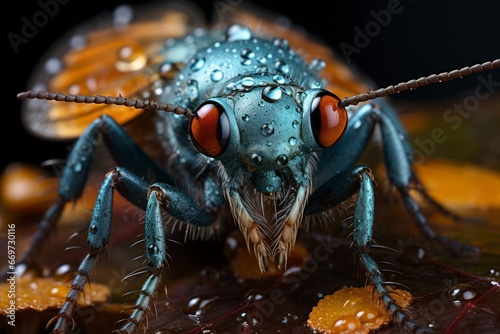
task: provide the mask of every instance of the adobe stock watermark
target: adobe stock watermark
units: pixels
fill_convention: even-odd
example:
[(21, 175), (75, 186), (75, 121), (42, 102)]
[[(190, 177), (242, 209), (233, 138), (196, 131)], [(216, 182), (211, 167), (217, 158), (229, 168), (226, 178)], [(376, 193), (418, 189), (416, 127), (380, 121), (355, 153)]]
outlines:
[[(468, 119), (471, 115), (471, 113), (478, 110), (481, 102), (487, 100), (500, 86), (500, 81), (493, 81), (493, 74), (489, 74), (486, 79), (483, 75), (478, 77), (479, 84), (475, 87), (473, 95), (466, 96), (461, 103), (454, 103), (453, 106), (445, 111), (442, 116), (444, 123), (449, 125), (448, 131), (452, 130), (455, 131), (460, 128), (464, 119)], [(413, 152), (415, 162), (421, 162), (425, 160), (425, 158), (430, 156), (436, 151), (436, 147), (440, 144), (443, 144), (448, 138), (447, 131), (441, 127), (435, 127), (430, 133), (430, 137), (424, 138), (417, 138), (413, 140), (414, 151)]]
[(16, 32), (12, 31), (7, 34), (7, 37), (12, 48), (16, 54), (20, 51), (21, 46), (28, 44), (39, 32), (39, 30), (47, 25), (50, 19), (57, 15), (59, 13), (60, 5), (68, 4), (70, 0), (39, 0), (37, 3), (39, 7), (39, 10), (28, 16), (21, 16), (21, 26)]
[(377, 11), (371, 9), (370, 14), (373, 19), (366, 23), (362, 30), (359, 26), (354, 27), (355, 36), (354, 34), (353, 44), (342, 41), (339, 46), (348, 64), (352, 62), (351, 57), (354, 54), (358, 54), (370, 44), (373, 38), (377, 37), (381, 33), (382, 29), (387, 27), (391, 22), (393, 16), (401, 13), (404, 8), (399, 0), (389, 0), (387, 4), (386, 9), (382, 9)]

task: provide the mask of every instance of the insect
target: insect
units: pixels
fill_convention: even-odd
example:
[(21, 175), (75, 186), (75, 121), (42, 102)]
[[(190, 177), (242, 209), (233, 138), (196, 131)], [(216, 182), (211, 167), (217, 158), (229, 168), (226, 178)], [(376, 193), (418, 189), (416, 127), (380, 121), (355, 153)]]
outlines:
[[(99, 255), (109, 241), (114, 191), (118, 192), (132, 204), (144, 210), (146, 255), (150, 275), (144, 284), (131, 316), (119, 330), (132, 333), (144, 319), (144, 312), (159, 284), (159, 277), (167, 262), (166, 235), (169, 225), (182, 224), (194, 236), (209, 238), (232, 219), (243, 235), (250, 251), (257, 259), (261, 271), (266, 271), (271, 264), (284, 269), (299, 229), (307, 224), (308, 219), (356, 197), (353, 241), (362, 266), (395, 320), (406, 330), (413, 331), (417, 329), (407, 313), (394, 304), (376, 263), (369, 254), (374, 216), (374, 183), (370, 168), (356, 164), (377, 125), (381, 127), (387, 168), (391, 183), (397, 187), (407, 208), (428, 238), (458, 252), (477, 251), (473, 248), (435, 234), (408, 191), (410, 186), (420, 184), (411, 166), (412, 153), (405, 132), (389, 102), (383, 99), (369, 101), (395, 92), (499, 67), (498, 60), (469, 68), (366, 94), (371, 88), (369, 82), (357, 77), (325, 48), (302, 38), (290, 30), (280, 31), (268, 22), (234, 12), (234, 23), (207, 30), (200, 29), (188, 30), (178, 27), (190, 27), (189, 16), (174, 7), (166, 9), (165, 20), (158, 20), (153, 27), (131, 24), (109, 30), (104, 29), (73, 40), (79, 47), (66, 54), (64, 64), (49, 58), (50, 81), (19, 97), (27, 100), (24, 116), (27, 126), (40, 136), (50, 138), (78, 137), (62, 174), (58, 200), (47, 212), (29, 250), (22, 259), (31, 261), (48, 233), (55, 225), (64, 206), (80, 196), (90, 168), (96, 143), (100, 137), (116, 162), (116, 167), (108, 172), (101, 186), (88, 231), (89, 252), (81, 264), (66, 303), (52, 323), (54, 332), (63, 332), (70, 326), (76, 298), (88, 281)], [(154, 126), (135, 142), (123, 127), (141, 117), (154, 118)], [(316, 57), (304, 59), (296, 52), (291, 43), (297, 40)], [(152, 138), (161, 151), (145, 152), (140, 144)], [(260, 36), (258, 28), (267, 25), (276, 29), (276, 37)], [(37, 90), (66, 91), (73, 95), (44, 93)], [(124, 105), (136, 108), (125, 111), (112, 105)], [(127, 18), (126, 8), (122, 8), (118, 18)], [(51, 103), (49, 99), (76, 103)], [(419, 187), (429, 201), (439, 206)], [(345, 69), (342, 76), (336, 75), (341, 68)]]

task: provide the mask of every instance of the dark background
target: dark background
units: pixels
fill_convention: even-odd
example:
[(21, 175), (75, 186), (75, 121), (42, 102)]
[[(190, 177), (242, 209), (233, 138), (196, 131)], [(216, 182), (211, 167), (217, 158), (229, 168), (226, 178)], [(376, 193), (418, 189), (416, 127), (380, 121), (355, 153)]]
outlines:
[[(400, 14), (392, 15), (390, 24), (381, 30), (361, 52), (352, 56), (352, 61), (381, 87), (426, 75), (499, 58), (500, 50), (498, 16), (500, 12), (500, 3), (496, 0), (458, 1), (417, 1), (401, 0), (400, 5), (403, 9)], [(22, 17), (31, 18), (41, 7), (37, 1), (15, 1), (9, 3), (9, 10), (3, 10), (5, 36), (2, 51), (7, 57), (2, 75), (4, 82), (2, 117), (0, 132), (2, 149), (0, 171), (11, 161), (23, 161), (37, 164), (52, 158), (65, 158), (67, 151), (68, 143), (47, 142), (33, 137), (24, 130), (20, 120), (20, 103), (15, 97), (18, 92), (25, 90), (28, 78), (33, 67), (46, 48), (58, 37), (76, 24), (94, 16), (103, 10), (108, 11), (125, 1), (93, 1), (69, 0), (66, 4), (60, 5), (58, 13), (25, 45), (21, 45), (19, 53), (15, 53), (7, 38), (9, 32), (21, 33)], [(252, 2), (288, 17), (322, 39), (338, 52), (341, 41), (354, 45), (355, 26), (364, 31), (366, 23), (375, 20), (369, 11), (386, 9), (389, 1), (347, 1), (340, 3), (332, 2), (327, 9), (323, 1), (309, 0), (300, 6), (286, 2), (256, 0)], [(397, 95), (393, 98), (415, 101), (449, 98), (475, 88), (478, 79), (473, 77)], [(198, 1), (206, 13), (212, 12), (215, 3), (220, 4), (224, 1)], [(238, 5), (240, 0), (225, 0), (225, 4)], [(128, 1), (128, 3), (139, 3), (139, 1)]]

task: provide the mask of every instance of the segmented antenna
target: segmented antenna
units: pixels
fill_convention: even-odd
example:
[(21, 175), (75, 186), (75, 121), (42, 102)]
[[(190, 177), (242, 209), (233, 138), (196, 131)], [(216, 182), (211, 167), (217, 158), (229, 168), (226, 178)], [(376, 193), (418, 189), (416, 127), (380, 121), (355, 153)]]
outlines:
[(453, 79), (461, 78), (469, 75), (478, 73), (496, 68), (500, 68), (500, 59), (496, 59), (496, 60), (465, 67), (448, 72), (444, 72), (439, 74), (434, 74), (414, 80), (412, 80), (372, 91), (363, 93), (350, 97), (346, 97), (339, 102), (339, 107), (345, 107), (349, 105), (356, 105), (361, 102), (363, 102), (377, 98), (386, 96), (436, 83), (449, 81)]
[(38, 99), (59, 101), (68, 102), (94, 104), (102, 104), (132, 107), (138, 109), (142, 109), (147, 111), (156, 110), (160, 110), (190, 117), (194, 117), (194, 113), (189, 109), (172, 104), (148, 100), (140, 100), (125, 98), (121, 96), (116, 97), (108, 96), (102, 96), (98, 95), (92, 96), (57, 93), (41, 91), (29, 90), (30, 91), (18, 93), (17, 98), (22, 100), (27, 99)]

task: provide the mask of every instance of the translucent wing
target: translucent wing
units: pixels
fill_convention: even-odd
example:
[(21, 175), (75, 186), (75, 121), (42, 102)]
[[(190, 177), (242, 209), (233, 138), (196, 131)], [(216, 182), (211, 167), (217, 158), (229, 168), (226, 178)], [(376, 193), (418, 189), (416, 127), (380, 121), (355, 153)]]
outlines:
[(370, 90), (373, 86), (368, 78), (359, 73), (355, 68), (346, 64), (333, 50), (305, 31), (288, 20), (274, 13), (270, 13), (256, 7), (246, 7), (242, 5), (233, 9), (228, 16), (229, 20), (234, 23), (246, 25), (260, 34), (284, 38), (288, 40), (291, 48), (299, 52), (306, 61), (310, 62), (316, 59), (320, 59), (325, 62), (325, 66), (321, 74), (327, 80), (327, 84), (326, 88), (341, 98), (352, 96)]
[[(29, 89), (43, 90), (73, 94), (122, 96), (132, 98), (149, 98), (152, 89), (162, 84), (158, 69), (164, 58), (160, 49), (165, 47), (165, 42), (168, 38), (186, 35), (193, 27), (205, 25), (203, 17), (197, 7), (184, 3), (165, 2), (140, 8), (136, 11), (124, 5), (116, 9), (113, 14), (106, 15), (80, 27), (69, 33), (52, 47), (37, 66), (30, 81)], [(124, 124), (137, 117), (143, 111), (115, 106), (53, 102), (38, 100), (26, 100), (22, 108), (22, 115), (24, 123), (28, 130), (37, 136), (48, 139), (71, 139), (79, 136), (96, 117), (106, 114), (115, 118), (120, 124)]]

